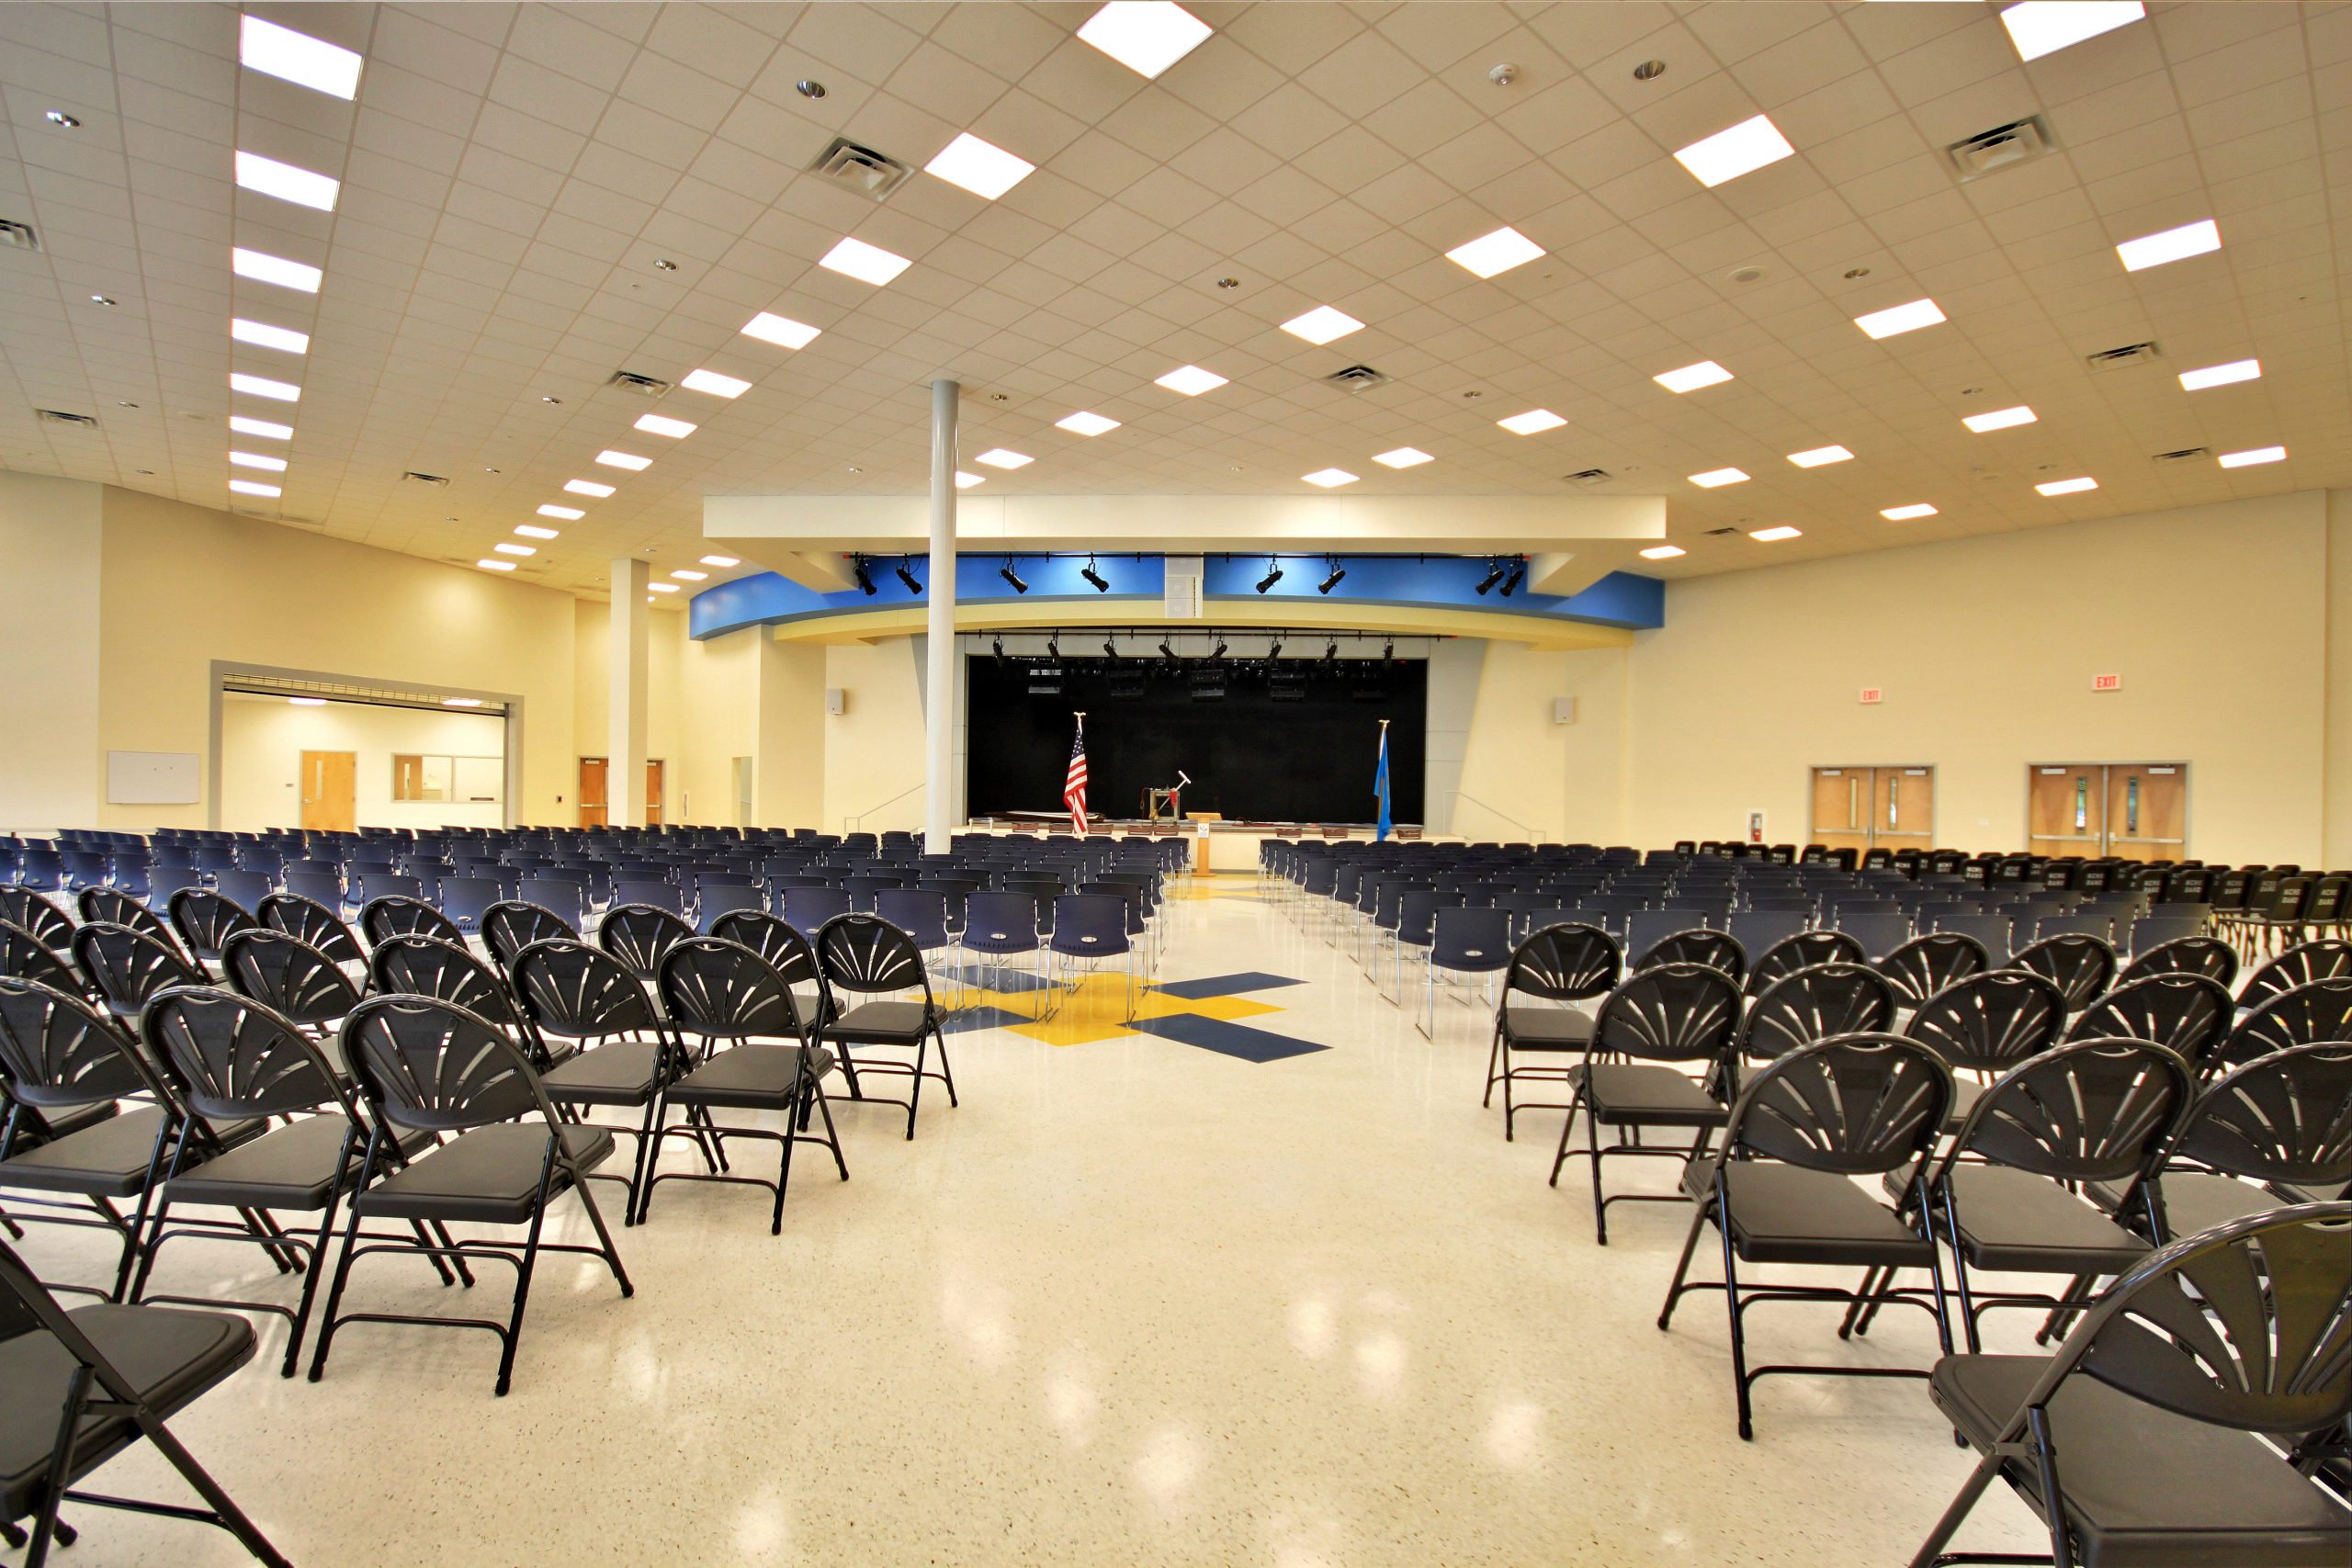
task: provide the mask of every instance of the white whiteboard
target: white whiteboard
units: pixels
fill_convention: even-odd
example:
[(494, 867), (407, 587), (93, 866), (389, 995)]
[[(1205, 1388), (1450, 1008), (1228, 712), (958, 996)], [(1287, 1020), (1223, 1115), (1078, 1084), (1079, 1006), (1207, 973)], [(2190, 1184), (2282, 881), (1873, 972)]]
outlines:
[(110, 750), (107, 754), (107, 801), (117, 805), (177, 805), (197, 803), (200, 797), (200, 766), (198, 753)]

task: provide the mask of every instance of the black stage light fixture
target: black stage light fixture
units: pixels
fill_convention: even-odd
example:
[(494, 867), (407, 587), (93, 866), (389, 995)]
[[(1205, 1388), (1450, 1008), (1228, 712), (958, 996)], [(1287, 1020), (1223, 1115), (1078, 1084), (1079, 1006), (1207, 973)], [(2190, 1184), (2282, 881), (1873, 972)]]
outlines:
[(1030, 587), (1015, 571), (1012, 558), (1008, 557), (999, 574), (1014, 591), (1017, 594), (1025, 594)]
[(1221, 638), (1208, 656), (1211, 660), (1220, 659), (1227, 652), (1227, 643)]
[(1080, 575), (1099, 592), (1107, 592), (1110, 585), (1105, 578), (1102, 576), (1097, 569), (1095, 558), (1090, 554), (1087, 564)]
[(996, 660), (1001, 664), (1006, 661), (1006, 656), (1003, 643), (1001, 637), (992, 639), (993, 655)]
[(1338, 651), (1338, 646), (1335, 638), (1328, 642), (1324, 659), (1327, 663), (1336, 661)]
[(1476, 593), (1483, 596), (1488, 593), (1501, 581), (1505, 575), (1505, 569), (1498, 563), (1490, 562), (1487, 573), (1476, 586)]
[(922, 592), (922, 583), (911, 573), (910, 558), (903, 558), (895, 570), (896, 575), (910, 594), (921, 595)]
[(1395, 662), (1395, 646), (1392, 638), (1385, 644), (1383, 659), (1391, 662)]
[(1048, 644), (1048, 656), (1057, 660), (1060, 657), (1058, 649), (1057, 633), (1049, 634)]
[(1329, 562), (1329, 573), (1317, 586), (1317, 593), (1328, 595), (1345, 579), (1347, 572), (1335, 557)]
[(1269, 557), (1269, 572), (1255, 584), (1255, 591), (1261, 595), (1267, 593), (1285, 574), (1277, 558)]
[(856, 585), (865, 595), (873, 596), (878, 592), (872, 578), (865, 556), (854, 557), (854, 579)]
[(1523, 558), (1513, 562), (1506, 579), (1502, 583), (1499, 591), (1502, 597), (1508, 598), (1523, 583), (1526, 574), (1526, 563)]
[(1107, 638), (1102, 646), (1107, 659), (1114, 662), (1118, 660), (1119, 656), (1114, 641)]
[(1270, 642), (1267, 656), (1268, 660), (1272, 660), (1279, 658), (1283, 644), (1281, 637), (1274, 637)]
[(1172, 663), (1176, 661), (1178, 657), (1167, 641), (1163, 640), (1159, 646), (1159, 650), (1166, 660)]

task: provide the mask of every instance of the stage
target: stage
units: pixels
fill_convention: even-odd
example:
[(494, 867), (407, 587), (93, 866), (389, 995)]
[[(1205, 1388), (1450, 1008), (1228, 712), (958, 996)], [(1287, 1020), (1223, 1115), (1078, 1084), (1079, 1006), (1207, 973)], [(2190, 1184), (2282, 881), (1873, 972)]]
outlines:
[[(1121, 838), (1135, 836), (1180, 840), (1191, 847), (1191, 870), (1214, 874), (1256, 874), (1261, 844), (1268, 839), (1370, 842), (1376, 838), (1372, 824), (1334, 824), (1227, 820), (1223, 819), (1149, 822), (1146, 820), (1091, 818), (1089, 831)], [(958, 829), (1042, 837), (1070, 834), (1068, 814), (1014, 812), (973, 818)], [(1453, 835), (1424, 835), (1418, 826), (1398, 825), (1392, 838), (1442, 842), (1463, 841)]]

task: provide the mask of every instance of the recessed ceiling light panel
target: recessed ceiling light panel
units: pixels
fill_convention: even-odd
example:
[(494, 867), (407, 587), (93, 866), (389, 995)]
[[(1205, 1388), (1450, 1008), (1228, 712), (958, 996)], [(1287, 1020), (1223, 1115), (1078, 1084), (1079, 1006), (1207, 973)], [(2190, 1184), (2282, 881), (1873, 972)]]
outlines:
[(1562, 427), (1568, 422), (1548, 409), (1539, 408), (1496, 421), (1499, 426), (1516, 434), (1526, 435)]
[(1077, 30), (1077, 38), (1148, 79), (1156, 78), (1210, 37), (1214, 29), (1171, 0), (1111, 0)]
[(232, 335), (234, 340), (257, 346), (292, 354), (305, 354), (311, 339), (306, 333), (242, 318), (232, 318)]
[(2086, 476), (2035, 484), (2036, 491), (2047, 498), (2093, 491), (2098, 488), (2096, 479)]
[(682, 378), (679, 385), (685, 389), (729, 400), (738, 398), (750, 389), (752, 382), (705, 368), (696, 368)]
[(1432, 456), (1409, 446), (1375, 455), (1372, 460), (1392, 468), (1401, 469), (1412, 468), (1433, 461)]
[(1031, 457), (1010, 449), (999, 447), (978, 454), (973, 460), (978, 463), (1007, 470), (1012, 470), (1026, 466), (1034, 460)]
[(1446, 252), (1446, 257), (1481, 278), (1490, 278), (1544, 255), (1544, 250), (1511, 227), (1507, 226)]
[(650, 590), (654, 592), (671, 593), (680, 592), (676, 584), (662, 582), (652, 582), (648, 585)]
[(956, 487), (960, 490), (972, 488), (986, 482), (985, 477), (959, 469), (955, 476)]
[(2221, 454), (2216, 460), (2224, 469), (2283, 461), (2288, 456), (2287, 449), (2281, 445)]
[(709, 574), (701, 570), (689, 569), (675, 569), (669, 574), (673, 578), (689, 581), (707, 581)]
[(275, 440), (290, 440), (294, 431), (290, 425), (243, 416), (231, 416), (228, 421), (229, 427), (238, 434)]
[(693, 423), (649, 412), (634, 422), (633, 428), (645, 433), (673, 439), (681, 439), (694, 433), (699, 427)]
[(927, 173), (989, 200), (999, 198), (1034, 171), (1035, 164), (967, 132), (960, 134), (925, 166)]
[(596, 455), (594, 461), (600, 464), (635, 471), (642, 470), (650, 467), (653, 459), (615, 449), (607, 449)]
[(821, 330), (772, 312), (763, 311), (754, 316), (741, 330), (743, 334), (795, 350), (804, 347), (820, 333)]
[(2127, 272), (2133, 272), (2219, 250), (2222, 245), (2215, 221), (2204, 220), (2119, 243), (2115, 248)]
[(1788, 455), (1787, 460), (1793, 465), (1808, 468), (1851, 460), (1853, 453), (1838, 445), (1831, 445)]
[(886, 286), (912, 265), (909, 259), (852, 237), (844, 237), (819, 260), (819, 265), (827, 269), (877, 287)]
[(536, 510), (537, 514), (565, 520), (578, 520), (584, 516), (584, 512), (581, 509), (549, 503), (538, 506)]
[(1322, 488), (1329, 489), (1359, 481), (1359, 476), (1335, 467), (1315, 471), (1302, 476), (1303, 481)]
[(1079, 411), (1055, 422), (1057, 427), (1082, 436), (1096, 436), (1120, 426), (1120, 422), (1087, 411)]
[(241, 18), (240, 60), (244, 67), (346, 100), (354, 99), (363, 62), (359, 53), (247, 14)]
[(478, 568), (488, 570), (504, 572), (514, 571), (517, 562), (492, 558), (478, 559), (476, 563)]
[(1711, 359), (1656, 375), (1652, 378), (1657, 383), (1676, 393), (1685, 393), (1735, 379), (1732, 374)]
[(239, 149), (234, 155), (234, 179), (240, 187), (317, 210), (332, 212), (335, 208), (341, 184), (336, 179)]
[(1747, 480), (1749, 477), (1746, 472), (1736, 468), (1724, 468), (1689, 476), (1689, 481), (1698, 487), (1710, 489)]
[(1155, 384), (1184, 396), (1196, 396), (1227, 384), (1228, 378), (1197, 366), (1184, 366), (1156, 378)]
[(1881, 514), (1883, 518), (1894, 521), (1904, 521), (1914, 520), (1938, 514), (1938, 509), (1930, 503), (1917, 503), (1882, 510)]
[(281, 488), (277, 485), (239, 479), (232, 479), (228, 481), (228, 489), (235, 493), (264, 497), (277, 497), (283, 494)]
[(2246, 359), (2179, 373), (2178, 379), (2183, 389), (2191, 391), (2260, 378), (2261, 369), (2258, 359)]
[(229, 461), (234, 466), (273, 472), (285, 472), (288, 466), (285, 458), (234, 450), (228, 453)]
[(1683, 556), (1688, 553), (1683, 547), (1668, 544), (1645, 547), (1638, 552), (1642, 558), (1651, 559), (1668, 559)]
[(2005, 9), (2000, 17), (2021, 60), (2030, 62), (2141, 19), (2146, 15), (2141, 0), (2024, 0)]
[(1973, 433), (1981, 434), (2036, 423), (2038, 417), (2029, 406), (2019, 405), (2013, 407), (1963, 417), (1963, 425)]
[(301, 389), (299, 386), (270, 378), (233, 372), (229, 378), (232, 391), (288, 402), (299, 401)]
[(552, 539), (560, 536), (560, 530), (531, 524), (523, 524), (516, 526), (514, 531), (517, 535), (526, 537), (538, 539)]
[(1791, 525), (1781, 525), (1751, 531), (1749, 536), (1760, 542), (1777, 542), (1801, 536), (1802, 530)]
[(322, 272), (320, 268), (272, 254), (240, 247), (232, 247), (232, 269), (236, 275), (256, 281), (308, 293), (318, 293), (322, 278)]
[(536, 547), (517, 544), (508, 541), (499, 541), (492, 546), (493, 551), (502, 554), (517, 557), (530, 557), (537, 554)]
[(1758, 115), (1675, 152), (1674, 157), (1703, 186), (1713, 187), (1793, 154), (1793, 147), (1766, 116)]
[(567, 482), (563, 487), (566, 491), (598, 498), (609, 497), (616, 492), (616, 487), (592, 480), (576, 479)]
[(1314, 309), (1283, 323), (1280, 329), (1314, 344), (1321, 345), (1363, 329), (1363, 322), (1330, 306), (1318, 306)]
[(739, 558), (721, 555), (707, 555), (700, 558), (703, 564), (724, 569), (730, 569), (741, 564)]
[(1871, 339), (1883, 339), (1946, 321), (1948, 318), (1932, 299), (1923, 299), (1855, 318), (1856, 323)]

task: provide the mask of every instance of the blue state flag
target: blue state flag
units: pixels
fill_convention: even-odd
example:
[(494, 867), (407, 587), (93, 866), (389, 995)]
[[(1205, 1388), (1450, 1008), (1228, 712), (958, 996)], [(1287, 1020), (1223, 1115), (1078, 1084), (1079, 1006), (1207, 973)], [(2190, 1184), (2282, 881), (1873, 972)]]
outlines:
[(1389, 761), (1386, 744), (1386, 728), (1384, 724), (1380, 735), (1374, 787), (1377, 803), (1376, 840), (1385, 841), (1393, 832)]

